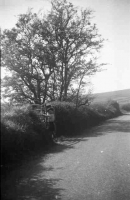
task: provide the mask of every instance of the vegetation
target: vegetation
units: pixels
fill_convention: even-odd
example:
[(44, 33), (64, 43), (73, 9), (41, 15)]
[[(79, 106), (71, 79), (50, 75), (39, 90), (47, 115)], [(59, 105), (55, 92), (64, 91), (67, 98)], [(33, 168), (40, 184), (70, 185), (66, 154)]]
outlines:
[[(10, 106), (4, 108), (1, 114), (1, 135), (2, 165), (7, 164), (21, 160), (24, 156), (34, 152), (40, 151), (46, 148), (46, 145), (49, 145), (51, 141), (43, 123), (35, 112), (31, 110), (29, 105), (23, 105), (25, 106), (8, 107)], [(64, 102), (53, 102), (53, 106), (55, 107), (56, 113), (56, 118), (57, 134), (60, 138), (61, 135), (66, 136), (73, 136), (77, 134), (81, 134), (81, 132), (85, 129), (95, 125), (105, 120), (119, 115), (120, 114), (119, 105), (115, 102), (108, 102), (103, 105), (99, 105), (95, 104), (93, 107), (83, 106), (76, 110), (76, 105), (72, 103)]]
[[(8, 69), (11, 75), (4, 78), (2, 85), (5, 89), (4, 97), (8, 97), (11, 102), (19, 102), (21, 103), (26, 102), (37, 103), (41, 104), (48, 100), (72, 101), (78, 105), (81, 98), (81, 93), (85, 85), (86, 85), (87, 77), (96, 73), (102, 65), (97, 62), (98, 53), (103, 44), (103, 40), (101, 36), (98, 32), (97, 26), (91, 22), (92, 15), (92, 11), (88, 9), (79, 10), (73, 5), (65, 0), (53, 0), (51, 3), (51, 9), (47, 15), (40, 16), (30, 10), (28, 13), (20, 15), (16, 26), (10, 30), (4, 30), (1, 37), (2, 55), (2, 66)], [(87, 102), (85, 98), (85, 102)]]
[(125, 103), (121, 105), (121, 109), (122, 109), (129, 112), (130, 110), (130, 103)]
[(100, 102), (105, 102), (109, 99), (112, 99), (116, 101), (121, 105), (127, 103), (129, 103), (130, 99), (130, 89), (124, 89), (126, 90), (121, 90), (117, 91), (107, 92), (95, 94), (93, 95), (94, 99), (93, 103)]
[(108, 99), (112, 99), (118, 102), (119, 105), (121, 110), (130, 111), (130, 89), (126, 89), (124, 90), (114, 91), (110, 92), (100, 93), (92, 95), (93, 99), (92, 105), (98, 104), (98, 106), (101, 101), (103, 105)]
[(2, 162), (4, 163), (8, 163), (18, 160), (16, 159), (21, 159), (22, 156), (25, 155), (31, 151), (36, 151), (40, 148), (47, 143), (47, 139), (45, 129), (39, 118), (36, 113), (35, 113), (31, 110), (30, 109), (28, 105), (24, 106), (22, 106), (12, 107), (8, 110), (5, 109), (1, 114), (1, 136), (2, 144), (1, 142), (2, 158)]
[[(45, 128), (44, 124), (36, 112), (32, 110), (29, 104), (36, 103), (40, 105), (45, 103), (46, 100), (51, 101), (56, 111), (56, 119), (57, 135), (72, 136), (81, 133), (81, 131), (97, 124), (104, 120), (121, 114), (118, 103), (113, 101), (102, 104), (93, 104), (91, 107), (90, 104), (93, 98), (90, 94), (83, 95), (86, 84), (88, 84), (88, 77), (101, 70), (101, 66), (104, 64), (98, 64), (98, 54), (103, 44), (104, 40), (98, 32), (97, 26), (91, 22), (92, 14), (93, 14), (92, 10), (86, 9), (80, 10), (70, 3), (65, 0), (53, 0), (51, 3), (51, 9), (47, 15), (41, 15), (34, 13), (30, 10), (25, 14), (19, 16), (16, 26), (10, 30), (4, 30), (1, 36), (2, 62), (2, 67), (6, 68), (9, 72), (7, 76), (2, 81), (2, 91), (4, 91), (3, 98), (8, 98), (9, 104), (2, 106), (1, 118), (2, 146), (2, 164), (8, 164), (20, 160), (27, 154), (44, 149), (51, 142), (49, 134)], [(17, 106), (19, 102), (21, 105)]]

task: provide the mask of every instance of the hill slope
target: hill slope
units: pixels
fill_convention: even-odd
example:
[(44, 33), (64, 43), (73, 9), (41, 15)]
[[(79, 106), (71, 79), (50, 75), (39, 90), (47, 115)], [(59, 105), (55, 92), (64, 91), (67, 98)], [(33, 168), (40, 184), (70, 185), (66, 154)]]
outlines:
[(96, 102), (102, 102), (112, 99), (110, 100), (115, 100), (119, 102), (121, 104), (130, 102), (130, 89), (125, 89), (127, 90), (112, 91), (113, 92), (98, 93), (94, 94), (94, 96), (95, 98), (93, 102), (95, 103)]

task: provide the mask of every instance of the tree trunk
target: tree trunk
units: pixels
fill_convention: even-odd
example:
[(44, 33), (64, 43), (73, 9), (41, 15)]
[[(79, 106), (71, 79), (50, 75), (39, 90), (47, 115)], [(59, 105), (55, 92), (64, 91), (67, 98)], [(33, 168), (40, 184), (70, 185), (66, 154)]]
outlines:
[(78, 107), (79, 99), (79, 94), (81, 86), (81, 85), (84, 75), (83, 75), (80, 80), (78, 89), (77, 93), (76, 102), (76, 109)]
[(48, 87), (47, 89), (48, 82), (48, 78), (46, 78), (45, 81), (45, 90), (43, 99), (43, 103), (45, 103), (46, 98), (47, 94)]
[(68, 64), (65, 64), (65, 79), (64, 92), (64, 100), (68, 99), (67, 98), (67, 92), (68, 88), (67, 81), (68, 67)]
[(62, 62), (61, 76), (61, 80), (60, 93), (59, 99), (61, 102), (63, 93), (64, 87), (64, 77), (63, 73), (64, 75), (63, 64)]

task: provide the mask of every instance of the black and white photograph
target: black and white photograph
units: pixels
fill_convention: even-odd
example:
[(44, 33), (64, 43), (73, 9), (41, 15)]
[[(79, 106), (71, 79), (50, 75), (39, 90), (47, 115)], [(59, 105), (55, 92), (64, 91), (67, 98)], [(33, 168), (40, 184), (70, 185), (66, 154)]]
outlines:
[(0, 26), (1, 40), (0, 44), (1, 66), (0, 72), (1, 88), (1, 160), (1, 200), (130, 200), (130, 0), (0, 0)]

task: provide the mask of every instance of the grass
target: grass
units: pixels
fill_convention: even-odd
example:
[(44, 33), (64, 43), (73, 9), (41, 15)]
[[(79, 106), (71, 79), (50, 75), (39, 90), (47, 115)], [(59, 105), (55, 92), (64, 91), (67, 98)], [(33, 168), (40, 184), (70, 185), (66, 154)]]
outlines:
[(127, 90), (122, 90), (109, 92), (101, 93), (94, 94), (94, 103), (106, 102), (109, 98), (110, 99), (117, 101), (120, 105), (123, 104), (130, 102), (130, 89), (125, 89)]
[[(21, 160), (24, 156), (34, 152), (40, 151), (44, 149), (51, 142), (47, 132), (43, 123), (37, 114), (37, 113), (32, 110), (29, 105), (20, 106), (12, 107), (7, 106), (3, 107), (1, 114), (1, 137), (2, 163), (3, 165), (7, 164)], [(110, 118), (115, 117), (121, 114), (118, 102), (113, 101), (109, 101), (103, 104), (96, 103), (89, 107), (87, 106), (83, 106), (78, 109), (75, 108), (75, 104), (64, 102), (53, 102), (53, 106), (55, 107), (56, 116), (56, 120), (57, 134), (59, 136), (63, 135), (64, 136), (73, 136), (77, 134), (81, 134), (84, 129), (94, 126), (103, 121)]]

